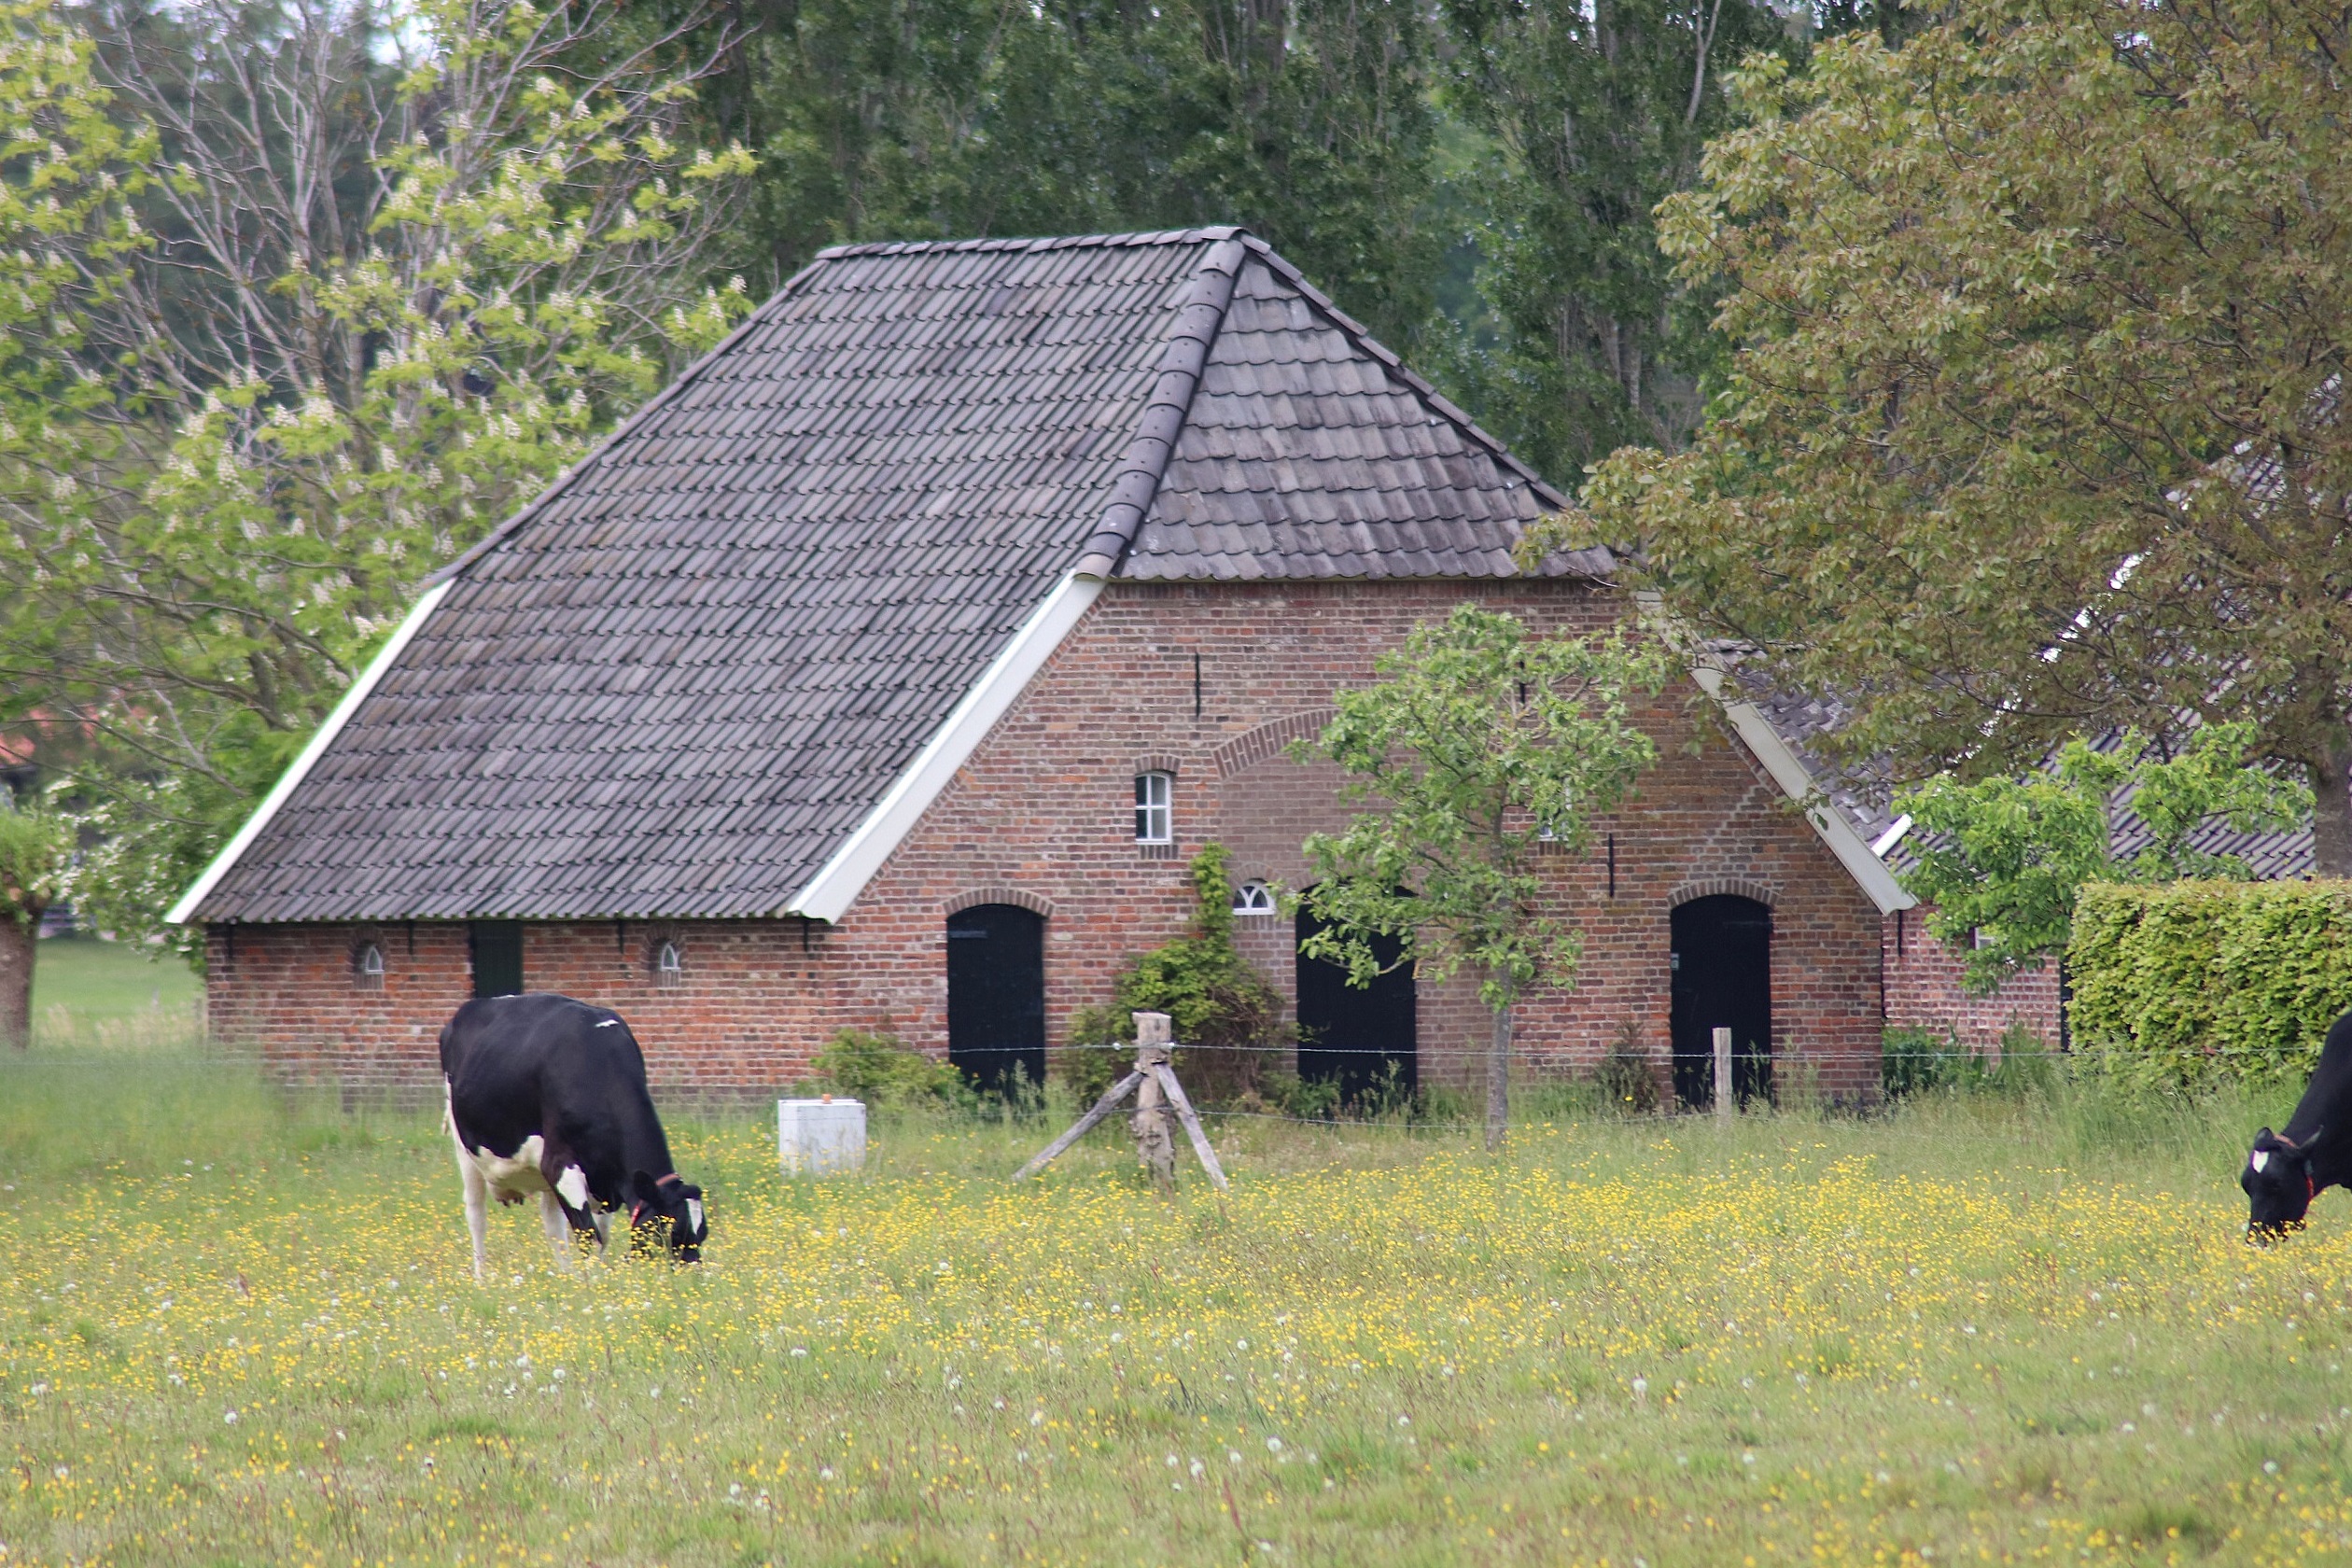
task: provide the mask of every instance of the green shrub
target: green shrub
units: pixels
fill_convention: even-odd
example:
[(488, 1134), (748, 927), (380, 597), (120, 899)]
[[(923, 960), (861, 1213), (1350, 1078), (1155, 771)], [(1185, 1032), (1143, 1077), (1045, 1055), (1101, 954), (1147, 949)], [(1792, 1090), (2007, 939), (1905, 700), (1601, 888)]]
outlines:
[(1603, 1113), (1624, 1116), (1642, 1116), (1656, 1113), (1661, 1104), (1658, 1069), (1641, 1047), (1638, 1028), (1630, 1018), (1624, 1022), (1594, 1071), (1592, 1085)]
[(1134, 1011), (1169, 1013), (1178, 1050), (1173, 1061), (1190, 1097), (1201, 1102), (1232, 1102), (1259, 1093), (1267, 1069), (1281, 1067), (1293, 1041), (1281, 1022), (1281, 998), (1240, 954), (1234, 941), (1233, 892), (1224, 846), (1206, 844), (1191, 862), (1197, 900), (1193, 931), (1140, 957), (1116, 982), (1112, 1004), (1078, 1009), (1071, 1017), (1068, 1045), (1055, 1054), (1054, 1077), (1089, 1103), (1132, 1065), (1132, 1052), (1115, 1049), (1134, 1040)]
[(821, 1083), (834, 1091), (878, 1108), (958, 1105), (971, 1098), (959, 1071), (948, 1063), (907, 1047), (891, 1032), (844, 1029), (810, 1063)]
[(2252, 884), (2186, 882), (2159, 886), (2093, 886), (2082, 890), (2067, 956), (2072, 989), (2068, 1015), (2076, 1049), (2122, 1081), (2195, 1092), (2223, 1083), (2298, 1079), (2310, 1071), (2329, 1025), (2352, 1006), (2352, 882), (2309, 881)]
[(2022, 1025), (2012, 1025), (1995, 1052), (1971, 1049), (1950, 1031), (1940, 1038), (1923, 1028), (1890, 1029), (1883, 1033), (1882, 1084), (1884, 1099), (1893, 1101), (1929, 1092), (2019, 1096), (2046, 1093), (2055, 1087), (2062, 1076), (2061, 1057), (2040, 1037)]
[(1883, 1035), (1882, 1084), (1883, 1097), (1891, 1102), (1925, 1091), (1950, 1086), (1958, 1080), (1960, 1065), (1968, 1053), (1952, 1033), (1940, 1039), (1925, 1028), (1889, 1028)]

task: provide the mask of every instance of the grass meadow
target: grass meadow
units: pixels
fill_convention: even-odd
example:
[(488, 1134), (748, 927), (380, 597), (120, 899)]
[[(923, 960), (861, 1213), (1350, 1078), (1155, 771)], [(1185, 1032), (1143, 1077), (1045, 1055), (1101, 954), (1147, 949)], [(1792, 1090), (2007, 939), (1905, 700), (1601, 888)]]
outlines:
[(2323, 1197), (2311, 1231), (2267, 1252), (2245, 1247), (2234, 1166), (2256, 1118), (2276, 1120), (2291, 1096), (2189, 1107), (2121, 1102), (2088, 1090), (1933, 1099), (1868, 1121), (1801, 1114), (1631, 1122), (1532, 1115), (1498, 1158), (1463, 1130), (1223, 1123), (1233, 1195), (1219, 1202), (1192, 1171), (1172, 1201), (1154, 1195), (1119, 1145), (1099, 1135), (1031, 1185), (1003, 1180), (1056, 1127), (962, 1119), (881, 1121), (868, 1172), (825, 1183), (779, 1177), (765, 1120), (671, 1114), (682, 1168), (709, 1188), (714, 1242), (699, 1269), (625, 1260), (558, 1273), (525, 1211), (493, 1211), (494, 1281), (473, 1284), (451, 1157), (434, 1119), (281, 1094), (245, 1066), (176, 1038), (153, 1007), (143, 1037), (69, 1023), (0, 1071), (0, 1563), (1584, 1563), (2330, 1562), (2352, 1561), (2349, 1198)]

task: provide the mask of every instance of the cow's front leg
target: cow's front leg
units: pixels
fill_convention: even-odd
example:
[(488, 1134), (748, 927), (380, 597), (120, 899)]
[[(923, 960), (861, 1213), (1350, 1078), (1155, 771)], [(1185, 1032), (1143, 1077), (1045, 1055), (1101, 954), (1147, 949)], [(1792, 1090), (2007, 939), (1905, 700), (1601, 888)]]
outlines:
[(583, 1169), (570, 1158), (567, 1151), (552, 1142), (543, 1149), (540, 1169), (551, 1194), (543, 1200), (553, 1204), (567, 1224), (570, 1232), (593, 1237), (601, 1252), (607, 1233)]
[(571, 1223), (557, 1197), (553, 1192), (541, 1192), (539, 1197), (543, 1228), (553, 1250), (559, 1268), (570, 1273), (575, 1266)]
[(474, 1159), (469, 1155), (452, 1122), (451, 1129), (463, 1191), (463, 1203), (471, 1243), (473, 1271), (478, 1284), (486, 1278), (486, 1225), (487, 1183)]

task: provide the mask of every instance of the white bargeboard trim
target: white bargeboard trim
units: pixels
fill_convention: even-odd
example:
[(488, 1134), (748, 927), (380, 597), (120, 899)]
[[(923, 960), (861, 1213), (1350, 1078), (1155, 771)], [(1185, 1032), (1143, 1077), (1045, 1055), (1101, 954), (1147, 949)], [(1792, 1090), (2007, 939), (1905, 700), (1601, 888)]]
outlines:
[(1103, 581), (1073, 573), (1064, 577), (1023, 623), (868, 815), (795, 896), (784, 913), (831, 923), (838, 921), (1099, 595)]
[(1691, 670), (1695, 679), (1720, 706), (1737, 734), (1785, 795), (1799, 805), (1819, 836), (1882, 913), (1888, 916), (1916, 903), (1841, 811), (1819, 797), (1816, 783), (1804, 764), (1755, 705), (1727, 692), (1736, 693), (1723, 668), (1701, 660)]
[(443, 580), (427, 588), (383, 647), (348, 689), (299, 755), (238, 831), (163, 917), (167, 924), (179, 925), (189, 920), (197, 907), (266, 827), (353, 716), (373, 692), (379, 681), (449, 592), (454, 580)]

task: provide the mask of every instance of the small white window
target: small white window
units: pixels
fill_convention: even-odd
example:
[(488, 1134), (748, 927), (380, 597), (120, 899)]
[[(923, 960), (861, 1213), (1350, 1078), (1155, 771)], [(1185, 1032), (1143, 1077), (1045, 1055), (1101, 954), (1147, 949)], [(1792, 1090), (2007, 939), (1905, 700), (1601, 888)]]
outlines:
[(682, 958), (675, 942), (665, 941), (660, 945), (656, 959), (656, 972), (658, 983), (674, 986), (682, 980)]
[(1271, 915), (1277, 913), (1277, 904), (1270, 889), (1264, 881), (1251, 880), (1243, 883), (1236, 889), (1231, 911), (1237, 915)]
[(371, 943), (363, 945), (357, 956), (355, 971), (360, 984), (365, 987), (381, 987), (385, 976), (385, 966), (382, 949), (378, 945)]
[(1143, 844), (1172, 844), (1172, 776), (1163, 770), (1139, 774), (1135, 779), (1135, 839)]

